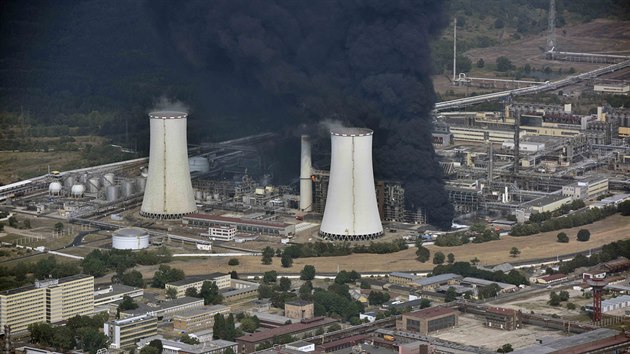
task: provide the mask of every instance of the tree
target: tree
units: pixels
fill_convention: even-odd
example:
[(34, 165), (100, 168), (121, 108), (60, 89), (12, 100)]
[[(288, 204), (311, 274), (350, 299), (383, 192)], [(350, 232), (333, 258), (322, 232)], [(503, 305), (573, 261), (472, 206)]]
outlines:
[(279, 281), (279, 289), (282, 291), (289, 291), (291, 288), (291, 281), (289, 278), (285, 277), (281, 277)]
[(115, 276), (120, 283), (124, 285), (142, 288), (144, 287), (144, 284), (142, 275), (143, 274), (136, 270), (129, 270), (120, 275), (118, 274)]
[(480, 260), (476, 257), (470, 260), (470, 262), (471, 264), (475, 266), (480, 263)]
[(154, 339), (149, 342), (148, 346), (153, 347), (157, 349), (159, 353), (162, 353), (163, 351), (163, 345), (162, 341), (158, 339)]
[(430, 258), (430, 252), (427, 248), (422, 245), (422, 242), (416, 244), (417, 249), (416, 252), (417, 260), (423, 263), (427, 262)]
[(64, 224), (60, 222), (57, 222), (54, 226), (54, 230), (57, 232), (61, 232), (64, 228)]
[(230, 278), (233, 279), (239, 279), (239, 278), (238, 274), (236, 270), (232, 270), (230, 273)]
[(200, 297), (198, 291), (196, 287), (191, 287), (186, 289), (185, 294), (186, 297)]
[(241, 327), (240, 327), (244, 332), (253, 333), (259, 326), (260, 322), (256, 316), (252, 316), (254, 317), (247, 317), (243, 318), (240, 322), (241, 323)]
[(566, 233), (562, 232), (560, 232), (559, 234), (558, 232), (557, 238), (558, 242), (564, 243), (568, 243), (569, 242), (569, 238)]
[(152, 286), (156, 288), (164, 288), (166, 284), (174, 281), (183, 280), (185, 276), (184, 272), (180, 269), (175, 268), (171, 268), (170, 266), (162, 264), (154, 274), (152, 282)]
[(63, 349), (64, 351), (68, 351), (72, 349), (76, 346), (76, 342), (73, 331), (69, 328), (65, 326), (60, 326), (54, 328), (53, 340), (52, 345), (57, 348)]
[(303, 280), (312, 280), (315, 278), (316, 272), (316, 268), (312, 265), (305, 265), (303, 269), (300, 273), (300, 279)]
[(550, 295), (550, 299), (548, 302), (549, 305), (554, 306), (559, 306), (561, 301), (561, 299), (559, 295), (555, 292), (551, 292)]
[(263, 282), (266, 284), (275, 283), (277, 279), (277, 272), (272, 270), (273, 271), (268, 271), (264, 273), (263, 278)]
[(168, 287), (170, 288), (166, 289), (166, 298), (171, 299), (176, 299), (177, 297), (177, 289), (173, 287)]
[(371, 291), (368, 297), (368, 303), (373, 306), (379, 306), (388, 301), (389, 301), (390, 297), (388, 293), (384, 293), (379, 291)]
[(439, 251), (435, 253), (433, 259), (433, 264), (437, 264), (439, 265), (443, 264), (445, 260), (445, 254)]
[(23, 219), (23, 227), (26, 229), (31, 229), (31, 223), (29, 219), (25, 219), (24, 221)]
[(288, 254), (283, 254), (281, 258), (281, 261), (282, 267), (288, 268), (292, 266), (293, 260), (293, 258)]
[(451, 302), (456, 300), (457, 296), (456, 289), (453, 287), (449, 287), (446, 292), (445, 302)]
[(150, 346), (145, 346), (140, 350), (139, 354), (160, 354), (159, 350), (154, 347)]
[(193, 345), (198, 344), (200, 343), (198, 339), (194, 337), (191, 337), (187, 334), (183, 334), (180, 338), (180, 342), (187, 344)]
[(484, 62), (483, 58), (480, 58), (477, 62), (477, 64), (476, 64), (478, 68), (483, 68), (485, 65), (485, 60)]
[(431, 301), (429, 299), (423, 298), (422, 300), (421, 298), (420, 307), (422, 309), (427, 308), (431, 306)]
[(508, 353), (513, 351), (513, 348), (511, 344), (507, 343), (508, 344), (505, 344), (498, 349), (497, 350), (498, 353)]
[(447, 263), (449, 264), (453, 264), (455, 260), (455, 257), (453, 253), (448, 253), (447, 258)]
[(618, 211), (624, 216), (629, 216), (630, 214), (630, 200), (625, 200), (627, 201), (621, 202), (618, 206)]
[(122, 311), (127, 310), (132, 310), (138, 308), (139, 306), (130, 296), (124, 295), (122, 300), (118, 307), (118, 309)]
[(503, 20), (501, 18), (497, 18), (494, 23), (494, 27), (497, 29), (501, 29), (504, 28), (505, 24)]
[(232, 258), (228, 261), (228, 265), (232, 266), (236, 266), (239, 265), (239, 260), (236, 258)]
[(589, 240), (591, 235), (589, 230), (587, 229), (580, 229), (577, 234), (577, 240), (583, 242), (585, 242)]
[(568, 301), (570, 297), (570, 296), (568, 292), (563, 290), (564, 291), (560, 291), (559, 295), (560, 301)]
[(204, 299), (204, 305), (210, 305), (210, 304), (214, 305), (222, 303), (224, 297), (220, 293), (218, 287), (214, 281), (204, 281), (202, 285), (201, 289), (198, 294)]
[(517, 257), (522, 252), (516, 247), (512, 247), (509, 253), (511, 257)]
[(512, 69), (513, 67), (512, 63), (508, 58), (504, 56), (501, 56), (496, 59), (496, 67), (497, 71), (504, 72), (506, 72)]
[(312, 284), (310, 280), (308, 280), (302, 284), (299, 289), (300, 298), (303, 300), (310, 300), (312, 297), (313, 288)]
[(272, 263), (272, 259), (275, 253), (273, 249), (269, 246), (268, 246), (264, 248), (262, 252), (262, 258), (261, 262), (266, 265), (268, 265)]

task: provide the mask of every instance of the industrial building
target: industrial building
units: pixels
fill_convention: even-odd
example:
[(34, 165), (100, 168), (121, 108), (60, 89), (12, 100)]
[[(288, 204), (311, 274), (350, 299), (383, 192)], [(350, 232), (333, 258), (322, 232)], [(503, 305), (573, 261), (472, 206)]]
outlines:
[(399, 331), (417, 333), (420, 335), (425, 336), (432, 332), (453, 327), (458, 324), (459, 312), (450, 308), (442, 307), (433, 307), (413, 312), (403, 313), (401, 320), (397, 321), (396, 328)]
[(91, 315), (94, 310), (94, 276), (80, 274), (58, 279), (37, 280), (33, 285), (0, 292), (0, 329), (4, 329), (5, 324), (11, 326), (12, 333), (26, 330), (29, 324), (40, 322), (55, 323), (68, 319), (76, 315)]
[(375, 239), (383, 236), (383, 229), (378, 211), (372, 165), (372, 139), (373, 131), (365, 128), (339, 128), (331, 130), (331, 161), (330, 176), (324, 213), (319, 233), (322, 238), (330, 240), (337, 240), (354, 241)]
[(131, 317), (119, 320), (114, 320), (104, 323), (104, 332), (110, 340), (110, 347), (114, 349), (119, 349), (133, 347), (139, 339), (157, 335), (158, 325), (158, 321), (156, 316), (146, 314), (146, 315)]
[(285, 302), (284, 311), (286, 317), (297, 320), (309, 319), (314, 317), (314, 303), (310, 301), (300, 300), (291, 301)]
[(149, 343), (154, 340), (159, 340), (162, 344), (164, 349), (163, 353), (168, 354), (223, 354), (227, 349), (231, 349), (234, 353), (238, 353), (238, 343), (224, 340), (218, 340), (204, 341), (199, 344), (188, 344), (177, 341), (166, 339), (160, 335), (144, 338), (137, 343), (140, 349), (150, 344)]
[(426, 291), (430, 291), (435, 289), (441, 286), (450, 285), (454, 285), (458, 284), (463, 277), (460, 275), (452, 273), (446, 273), (425, 278), (417, 279), (407, 284), (419, 290)]
[(151, 138), (148, 175), (140, 214), (146, 217), (157, 219), (178, 219), (197, 210), (194, 197), (188, 163), (188, 151), (186, 130), (187, 120), (187, 114), (183, 112), (160, 111), (150, 113), (150, 134)]
[(496, 307), (487, 307), (484, 316), (484, 323), (487, 327), (510, 331), (518, 329), (522, 326), (522, 320), (519, 311), (512, 309)]
[(120, 311), (120, 318), (128, 318), (146, 315), (153, 316), (160, 319), (171, 319), (176, 315), (183, 312), (195, 309), (199, 309), (204, 307), (204, 300), (199, 298), (189, 297), (183, 297), (174, 299), (151, 304), (147, 304), (139, 303), (137, 308), (129, 310)]
[(198, 213), (183, 216), (183, 224), (188, 226), (202, 228), (227, 226), (228, 227), (235, 226), (239, 232), (254, 234), (260, 234), (280, 236), (287, 236), (295, 234), (295, 225), (281, 222), (222, 216)]
[(149, 247), (150, 236), (147, 230), (135, 227), (129, 227), (116, 230), (112, 233), (112, 248), (124, 250), (124, 249), (133, 250), (138, 250), (145, 249)]

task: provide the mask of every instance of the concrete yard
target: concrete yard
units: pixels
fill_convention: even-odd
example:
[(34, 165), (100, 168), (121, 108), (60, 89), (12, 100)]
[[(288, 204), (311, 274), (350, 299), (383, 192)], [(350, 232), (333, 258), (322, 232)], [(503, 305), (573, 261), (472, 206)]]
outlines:
[(506, 331), (488, 328), (483, 325), (482, 319), (477, 319), (472, 314), (460, 315), (458, 326), (453, 329), (430, 334), (431, 336), (450, 341), (467, 345), (481, 347), (493, 352), (503, 345), (509, 343), (515, 350), (526, 348), (537, 343), (537, 339), (545, 338), (558, 338), (567, 336), (564, 333), (535, 326), (528, 326), (512, 331)]

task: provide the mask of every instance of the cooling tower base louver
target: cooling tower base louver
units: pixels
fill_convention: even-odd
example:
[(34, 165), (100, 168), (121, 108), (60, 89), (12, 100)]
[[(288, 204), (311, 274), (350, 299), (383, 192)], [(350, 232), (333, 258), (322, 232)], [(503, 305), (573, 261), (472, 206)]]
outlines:
[(374, 240), (379, 238), (383, 236), (383, 232), (375, 233), (371, 234), (357, 235), (352, 235), (348, 234), (344, 235), (336, 234), (332, 234), (320, 231), (319, 235), (326, 240), (335, 241), (365, 241)]

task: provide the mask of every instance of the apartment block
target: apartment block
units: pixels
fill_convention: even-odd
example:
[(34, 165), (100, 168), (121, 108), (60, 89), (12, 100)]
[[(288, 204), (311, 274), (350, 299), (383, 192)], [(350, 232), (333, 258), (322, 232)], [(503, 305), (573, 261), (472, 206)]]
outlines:
[(195, 288), (199, 292), (202, 286), (205, 281), (215, 282), (219, 289), (229, 288), (231, 283), (230, 282), (231, 278), (230, 274), (220, 273), (213, 273), (203, 276), (198, 276), (188, 277), (185, 279), (178, 281), (169, 283), (164, 286), (167, 291), (170, 288), (175, 288), (177, 294), (177, 298), (184, 297), (187, 289), (191, 288)]
[(157, 335), (158, 322), (157, 317), (149, 315), (143, 315), (120, 320), (116, 320), (104, 323), (104, 332), (109, 338), (111, 343), (109, 347), (116, 349), (124, 348), (134, 346), (138, 340), (143, 338)]

